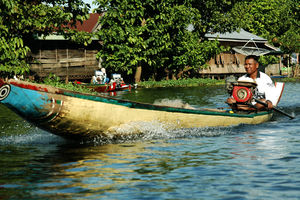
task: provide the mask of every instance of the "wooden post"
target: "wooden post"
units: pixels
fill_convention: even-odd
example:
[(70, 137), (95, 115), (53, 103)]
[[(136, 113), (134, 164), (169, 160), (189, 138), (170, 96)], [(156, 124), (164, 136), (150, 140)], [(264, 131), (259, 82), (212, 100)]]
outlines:
[(39, 50), (39, 57), (40, 61), (39, 64), (40, 62), (39, 66), (41, 67), (39, 67), (40, 73), (42, 72), (42, 68), (41, 57), (41, 53), (42, 55), (41, 51), (41, 47)]
[(140, 82), (142, 71), (142, 66), (138, 65), (140, 66), (137, 66), (135, 76), (135, 83), (136, 83)]
[[(56, 60), (55, 63), (56, 65), (60, 64), (58, 60), (58, 55), (57, 42), (55, 44), (56, 48), (55, 49), (55, 56)], [(57, 70), (61, 67), (60, 65), (58, 69), (58, 67), (53, 68), (55, 69), (52, 68), (52, 72), (55, 72), (56, 76), (57, 75), (59, 70)]]
[(288, 67), (287, 65), (288, 71), (287, 69), (288, 73), (288, 78), (290, 78), (290, 55), (288, 53), (288, 58), (287, 63)]
[(296, 72), (295, 76), (298, 76), (299, 74), (299, 53), (296, 53)]
[(66, 49), (67, 57), (67, 69), (65, 83), (67, 84), (69, 80), (68, 67), (69, 69), (69, 59), (68, 61), (69, 55), (68, 56), (69, 53), (68, 48)]
[(279, 66), (279, 75), (282, 75), (281, 71), (282, 61), (281, 62), (282, 56), (280, 54), (279, 59), (280, 57)]
[(86, 49), (84, 49), (84, 66), (85, 76), (87, 76), (87, 69), (86, 65), (87, 61), (86, 56)]

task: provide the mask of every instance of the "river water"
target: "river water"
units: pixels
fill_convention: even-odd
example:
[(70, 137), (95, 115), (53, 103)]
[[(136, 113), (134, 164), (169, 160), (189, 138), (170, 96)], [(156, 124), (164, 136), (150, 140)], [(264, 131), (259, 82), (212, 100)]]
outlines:
[[(283, 199), (300, 199), (300, 83), (286, 83), (285, 90), (279, 106), (283, 111), (296, 114), (296, 119), (292, 120), (279, 114), (275, 114), (273, 121), (258, 125), (242, 125), (224, 128), (187, 129), (169, 132), (158, 126), (145, 127), (144, 136), (130, 140), (120, 141), (116, 144), (99, 144), (96, 140), (89, 143), (79, 143), (71, 142), (37, 128), (27, 123), (2, 105), (0, 105), (0, 199), (108, 199), (175, 199), (262, 199), (266, 200)], [(124, 98), (151, 103), (167, 99), (172, 102), (176, 101), (183, 102), (195, 107), (222, 107), (227, 96), (223, 87), (209, 87), (146, 89), (140, 89), (125, 93), (118, 93), (116, 98)]]

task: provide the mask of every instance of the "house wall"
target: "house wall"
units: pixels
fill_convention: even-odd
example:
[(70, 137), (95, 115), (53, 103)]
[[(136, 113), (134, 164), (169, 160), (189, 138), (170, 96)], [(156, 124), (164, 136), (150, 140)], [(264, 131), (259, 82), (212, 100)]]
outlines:
[[(232, 51), (225, 52), (215, 56), (216, 57), (209, 59), (211, 60), (207, 62), (208, 67), (205, 69), (200, 70), (200, 74), (201, 74), (206, 77), (210, 77), (214, 78), (215, 77), (220, 78), (225, 77), (229, 75), (236, 75), (245, 74), (246, 72), (244, 68), (244, 61), (246, 56), (238, 53), (235, 53), (232, 49)], [(267, 67), (265, 69), (261, 66), (260, 70), (263, 71), (269, 75), (279, 75), (280, 73), (280, 64), (275, 64)], [(243, 42), (227, 41), (222, 41), (221, 40), (220, 45), (231, 48), (238, 46), (242, 47), (247, 43)], [(256, 45), (260, 48), (266, 48), (264, 43), (258, 43), (257, 41)], [(250, 42), (247, 45), (247, 47), (251, 47), (250, 46), (254, 47), (254, 43)]]
[[(66, 40), (39, 40), (34, 42), (31, 48), (32, 50), (31, 55), (34, 59), (31, 63), (31, 71), (41, 78), (47, 77), (51, 73), (57, 75), (63, 80), (86, 80), (91, 78), (94, 74), (95, 70), (99, 69), (99, 63), (96, 57), (96, 55), (100, 47), (99, 41), (94, 41), (88, 47), (72, 43)], [(211, 59), (207, 62), (208, 68), (199, 70), (199, 72), (203, 77), (218, 78), (222, 78), (231, 75), (240, 75), (245, 73), (244, 64), (245, 55), (234, 53), (229, 51), (220, 54)], [(265, 70), (268, 75), (279, 75), (279, 65), (272, 65)], [(222, 42), (222, 46), (240, 46), (242, 43), (232, 42)]]
[(274, 75), (280, 75), (281, 71), (280, 73), (280, 65), (278, 64), (274, 64), (267, 66), (265, 69), (265, 73), (271, 76)]
[(227, 52), (228, 53), (222, 53), (218, 55), (217, 55), (213, 58), (211, 58), (209, 62), (207, 62), (208, 67), (205, 69), (200, 70), (200, 74), (211, 77), (217, 76), (217, 77), (230, 75), (235, 74), (245, 74), (244, 63), (245, 56), (244, 55)]
[(98, 68), (99, 63), (96, 57), (97, 52), (100, 45), (96, 41), (87, 47), (81, 45), (73, 44), (65, 40), (61, 41), (52, 41), (43, 41), (38, 41), (32, 48), (32, 53), (29, 55), (33, 57), (30, 69), (38, 76), (41, 78), (47, 77), (50, 73), (54, 74), (59, 77), (63, 80), (77, 80), (90, 79), (94, 75), (94, 71)]

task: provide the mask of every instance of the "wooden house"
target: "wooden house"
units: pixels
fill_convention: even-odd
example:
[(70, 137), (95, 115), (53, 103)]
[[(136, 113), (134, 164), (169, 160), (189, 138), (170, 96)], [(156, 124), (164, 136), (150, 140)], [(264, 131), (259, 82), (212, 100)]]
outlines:
[[(209, 40), (218, 40), (222, 46), (229, 47), (230, 49), (229, 51), (219, 54), (212, 58), (208, 62), (208, 68), (199, 71), (203, 77), (221, 78), (230, 75), (239, 75), (245, 73), (244, 64), (244, 60), (246, 55), (242, 54), (238, 49), (250, 47), (256, 49), (256, 48), (263, 49), (269, 52), (278, 51), (278, 49), (274, 47), (267, 43), (267, 40), (263, 38), (253, 34), (242, 29), (238, 32), (236, 31), (234, 32), (221, 34), (219, 33), (214, 33), (206, 34), (205, 37)], [(279, 74), (279, 65), (274, 65), (276, 66), (272, 66), (272, 71), (265, 70), (268, 74)]]
[[(31, 56), (35, 59), (31, 64), (31, 71), (35, 73), (40, 78), (46, 77), (51, 73), (52, 73), (58, 76), (63, 80), (88, 80), (94, 75), (94, 71), (98, 69), (102, 65), (96, 58), (97, 53), (101, 47), (99, 40), (95, 39), (87, 46), (74, 43), (66, 39), (63, 36), (54, 34), (46, 37), (40, 37), (32, 44), (31, 51), (32, 49)], [(272, 51), (277, 50), (277, 49), (268, 44), (266, 39), (257, 36), (242, 29), (238, 32), (226, 33), (225, 34), (215, 33), (206, 34), (205, 37), (209, 40), (219, 40), (220, 44), (226, 47), (230, 47), (230, 50), (214, 57), (207, 62), (208, 68), (200, 70), (200, 74), (204, 77), (218, 78), (222, 78), (232, 74), (236, 75), (245, 74), (244, 61), (245, 55), (239, 53), (234, 50), (235, 47), (239, 47), (244, 45), (248, 42), (247, 46), (255, 46)], [(92, 33), (97, 31), (99, 28), (99, 20), (100, 14), (93, 13), (95, 14), (90, 14), (90, 18), (81, 24), (78, 21), (77, 26), (78, 30)], [(273, 65), (272, 71), (268, 74), (278, 74), (279, 70), (277, 65)]]
[[(96, 58), (96, 55), (101, 46), (98, 40), (93, 40), (92, 43), (87, 46), (81, 44), (77, 44), (66, 39), (60, 35), (53, 34), (46, 37), (40, 37), (32, 44), (31, 49), (32, 50), (30, 55), (33, 59), (30, 70), (34, 73), (40, 78), (47, 77), (50, 73), (54, 74), (59, 77), (63, 80), (83, 80), (90, 79), (94, 75), (94, 71), (99, 68), (99, 62)], [(78, 21), (77, 28), (79, 31), (92, 32), (96, 30), (98, 25), (99, 14), (90, 14), (90, 18), (81, 24)]]

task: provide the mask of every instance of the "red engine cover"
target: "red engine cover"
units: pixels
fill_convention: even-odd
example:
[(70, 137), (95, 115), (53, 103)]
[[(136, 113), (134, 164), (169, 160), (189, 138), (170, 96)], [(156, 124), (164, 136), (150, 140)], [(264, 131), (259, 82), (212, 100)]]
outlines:
[(237, 102), (243, 103), (249, 101), (252, 97), (253, 95), (251, 89), (243, 86), (234, 86), (233, 90), (232, 95)]

